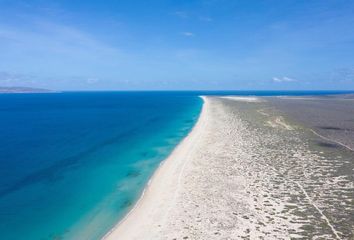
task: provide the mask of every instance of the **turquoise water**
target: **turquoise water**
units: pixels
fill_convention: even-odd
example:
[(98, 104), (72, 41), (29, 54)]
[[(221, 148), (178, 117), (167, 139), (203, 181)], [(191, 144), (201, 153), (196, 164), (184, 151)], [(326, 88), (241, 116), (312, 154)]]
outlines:
[(0, 239), (10, 240), (79, 239), (99, 239), (126, 214), (138, 198), (148, 180), (160, 163), (188, 133), (195, 123), (201, 110), (202, 101), (197, 95), (220, 95), (227, 94), (268, 96), (275, 95), (316, 95), (343, 92), (307, 92), (255, 91), (229, 92), (101, 92), (45, 94), (16, 94), (0, 95)]
[(154, 93), (62, 93), (56, 94), (0, 95), (0, 175), (0, 227), (1, 239), (27, 239), (99, 239), (130, 209), (140, 194), (149, 178), (160, 163), (192, 128), (199, 115), (202, 103), (201, 99), (194, 95)]

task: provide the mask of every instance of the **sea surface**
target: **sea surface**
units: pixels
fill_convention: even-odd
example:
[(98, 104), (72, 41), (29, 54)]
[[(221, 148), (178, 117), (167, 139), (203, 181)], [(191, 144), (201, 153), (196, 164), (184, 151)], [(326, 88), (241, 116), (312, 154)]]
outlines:
[(190, 131), (197, 120), (201, 110), (202, 102), (198, 95), (254, 95), (263, 96), (286, 95), (319, 95), (344, 92), (323, 91), (319, 92), (244, 91), (232, 92), (71, 92), (43, 94), (0, 94), (0, 238), (8, 240), (85, 239), (99, 239), (113, 227), (132, 207), (142, 192), (148, 180), (159, 165), (171, 152), (174, 148)]

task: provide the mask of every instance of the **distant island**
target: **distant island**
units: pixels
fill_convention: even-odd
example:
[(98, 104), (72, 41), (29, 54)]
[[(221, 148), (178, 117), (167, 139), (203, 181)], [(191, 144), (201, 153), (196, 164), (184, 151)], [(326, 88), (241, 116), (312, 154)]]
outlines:
[(45, 89), (40, 88), (22, 87), (0, 87), (0, 94), (3, 93), (52, 93), (57, 92), (57, 91)]

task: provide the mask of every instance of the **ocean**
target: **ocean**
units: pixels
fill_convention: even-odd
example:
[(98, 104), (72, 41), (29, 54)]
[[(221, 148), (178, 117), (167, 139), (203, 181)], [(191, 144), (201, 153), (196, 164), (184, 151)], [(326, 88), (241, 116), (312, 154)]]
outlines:
[(99, 239), (113, 227), (132, 207), (142, 192), (148, 180), (159, 165), (171, 152), (174, 148), (190, 131), (197, 120), (201, 110), (202, 100), (197, 95), (227, 95), (231, 94), (271, 96), (278, 95), (314, 95), (345, 92), (289, 92), (271, 91), (264, 92), (249, 91), (245, 92), (75, 92), (31, 94), (0, 94), (0, 229), (1, 239), (11, 240), (24, 239), (29, 240), (62, 239)]
[(91, 93), (23, 94), (0, 95), (0, 229), (1, 239), (24, 239), (28, 240), (51, 239), (100, 239), (129, 210), (141, 193), (147, 181), (159, 164), (190, 131), (198, 117), (203, 101), (196, 96), (182, 94), (109, 92), (103, 93)]

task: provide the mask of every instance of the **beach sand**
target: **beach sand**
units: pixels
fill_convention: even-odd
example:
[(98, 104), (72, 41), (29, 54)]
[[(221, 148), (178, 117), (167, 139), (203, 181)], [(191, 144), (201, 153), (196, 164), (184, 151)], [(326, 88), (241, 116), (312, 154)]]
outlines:
[(325, 145), (317, 144), (318, 137), (307, 128), (284, 116), (265, 100), (232, 98), (204, 97), (204, 104), (199, 120), (191, 132), (162, 164), (151, 179), (143, 195), (134, 208), (104, 239), (110, 240), (141, 239), (153, 240), (160, 239), (349, 239), (353, 238), (354, 214), (354, 206), (353, 152), (344, 148), (329, 148)]

